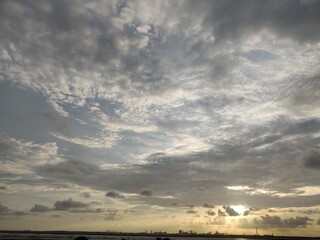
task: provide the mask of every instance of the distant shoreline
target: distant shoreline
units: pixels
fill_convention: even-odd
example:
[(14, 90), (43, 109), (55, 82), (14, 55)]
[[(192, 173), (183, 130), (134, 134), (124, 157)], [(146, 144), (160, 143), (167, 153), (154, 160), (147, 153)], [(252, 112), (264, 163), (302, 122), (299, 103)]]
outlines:
[(139, 233), (117, 232), (103, 232), (81, 231), (39, 231), (23, 230), (25, 231), (17, 230), (18, 231), (12, 230), (0, 230), (0, 233), (19, 234), (55, 234), (60, 235), (58, 234), (71, 235), (99, 235), (112, 236), (131, 237), (135, 236), (136, 237), (140, 237), (140, 236), (160, 238), (180, 237), (197, 238), (241, 238), (252, 239), (285, 240), (290, 240), (309, 239), (320, 240), (320, 237), (315, 237), (293, 236), (283, 236), (261, 235), (246, 235), (226, 234), (220, 233), (222, 234), (189, 234), (167, 233)]

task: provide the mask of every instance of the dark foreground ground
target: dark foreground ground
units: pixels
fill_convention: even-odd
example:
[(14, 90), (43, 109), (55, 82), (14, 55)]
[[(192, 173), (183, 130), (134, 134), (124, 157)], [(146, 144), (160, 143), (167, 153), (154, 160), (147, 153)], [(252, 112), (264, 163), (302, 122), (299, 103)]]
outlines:
[(242, 235), (217, 235), (199, 234), (195, 235), (189, 234), (185, 235), (177, 234), (162, 234), (130, 233), (114, 233), (92, 232), (64, 232), (48, 231), (44, 232), (26, 231), (0, 231), (0, 240), (73, 240), (79, 236), (83, 236), (90, 240), (223, 240), (243, 240), (252, 239), (259, 240), (257, 239), (276, 240), (302, 240), (306, 239), (315, 240), (320, 240), (320, 237), (299, 237), (277, 236), (264, 236)]

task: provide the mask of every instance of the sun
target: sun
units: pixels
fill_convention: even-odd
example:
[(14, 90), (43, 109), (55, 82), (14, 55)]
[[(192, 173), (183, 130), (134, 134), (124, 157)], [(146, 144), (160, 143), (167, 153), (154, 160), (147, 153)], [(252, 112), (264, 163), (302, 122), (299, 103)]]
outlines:
[(248, 210), (248, 208), (242, 205), (232, 205), (234, 206), (230, 206), (240, 215), (243, 215), (244, 212)]

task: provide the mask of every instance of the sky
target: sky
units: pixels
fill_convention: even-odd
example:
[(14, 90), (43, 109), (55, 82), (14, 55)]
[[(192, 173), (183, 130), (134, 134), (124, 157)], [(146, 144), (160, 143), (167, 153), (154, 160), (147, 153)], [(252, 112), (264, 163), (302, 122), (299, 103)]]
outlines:
[(275, 0), (261, 1), (245, 0), (183, 1), (177, 0), (115, 1), (57, 0), (51, 1), (0, 1), (0, 229), (123, 231), (184, 231), (237, 233), (255, 234), (257, 227), (260, 234), (320, 236), (320, 0)]

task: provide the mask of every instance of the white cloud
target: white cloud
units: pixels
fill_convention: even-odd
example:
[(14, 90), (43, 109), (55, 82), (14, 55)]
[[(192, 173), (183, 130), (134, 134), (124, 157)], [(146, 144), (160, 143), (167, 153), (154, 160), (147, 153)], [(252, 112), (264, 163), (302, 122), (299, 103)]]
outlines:
[(73, 137), (65, 136), (61, 134), (58, 134), (52, 133), (53, 136), (63, 140), (66, 141), (71, 142), (75, 144), (84, 146), (86, 147), (95, 149), (96, 148), (110, 148), (117, 143), (120, 138), (116, 133), (104, 133), (100, 134), (103, 136), (99, 137), (91, 137), (87, 136), (82, 138), (78, 137)]
[(59, 154), (57, 144), (54, 142), (46, 143), (42, 144), (38, 144), (31, 141), (26, 141), (9, 137), (3, 134), (0, 134), (0, 142), (2, 151), (1, 158), (2, 162), (2, 166), (1, 170), (6, 173), (11, 173), (17, 175), (29, 175), (33, 178), (37, 178), (37, 176), (33, 170), (34, 167), (49, 164), (55, 164), (64, 161), (64, 157)]

